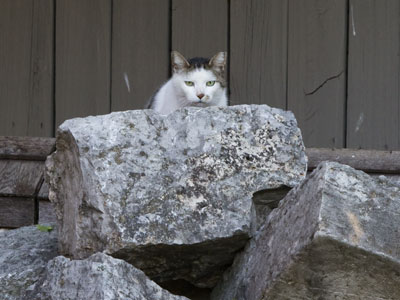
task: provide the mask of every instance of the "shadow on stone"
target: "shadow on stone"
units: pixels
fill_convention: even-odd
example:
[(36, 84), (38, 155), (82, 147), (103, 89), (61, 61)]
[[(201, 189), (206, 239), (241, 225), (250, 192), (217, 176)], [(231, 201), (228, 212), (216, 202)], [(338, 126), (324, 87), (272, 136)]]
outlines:
[(167, 281), (160, 284), (159, 285), (173, 294), (177, 295), (184, 296), (192, 300), (208, 300), (210, 299), (210, 295), (212, 290), (207, 288), (199, 288), (194, 286), (188, 282), (184, 280), (174, 280), (172, 281)]
[(267, 217), (273, 209), (277, 208), (280, 202), (292, 188), (285, 185), (282, 185), (281, 187), (273, 189), (266, 189), (260, 190), (254, 193), (252, 199), (255, 210), (256, 229), (258, 230), (264, 223)]
[(218, 240), (189, 245), (164, 245), (166, 244), (127, 248), (119, 251), (112, 254), (113, 257), (125, 260), (144, 272), (150, 278), (162, 286), (166, 282), (172, 282), (178, 280), (182, 280), (189, 281), (201, 288), (210, 288), (215, 286), (224, 271), (232, 264), (235, 254), (243, 248), (248, 240), (246, 235), (241, 234), (228, 238), (222, 238)]

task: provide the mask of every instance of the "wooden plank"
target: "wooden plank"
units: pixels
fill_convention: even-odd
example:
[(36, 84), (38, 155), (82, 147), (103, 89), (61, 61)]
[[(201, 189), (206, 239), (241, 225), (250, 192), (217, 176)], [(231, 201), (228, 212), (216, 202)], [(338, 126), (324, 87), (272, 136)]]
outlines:
[(0, 197), (0, 227), (12, 228), (16, 228), (24, 226), (33, 225), (34, 223), (34, 200), (30, 198), (3, 197)]
[(400, 2), (396, 0), (350, 0), (349, 40), (349, 73), (347, 146), (354, 148), (396, 150), (400, 150), (400, 127), (399, 114), (400, 110), (399, 93), (399, 79), (400, 62), (399, 58), (400, 36)]
[(112, 61), (112, 111), (144, 108), (150, 98), (161, 84), (168, 79), (169, 73), (169, 59), (170, 55), (169, 50), (169, 1), (161, 0), (115, 0), (113, 4)]
[(348, 165), (354, 168), (370, 173), (400, 174), (400, 151), (387, 151), (365, 150), (339, 149), (307, 148), (306, 153), (309, 159), (308, 164), (309, 171), (313, 169), (322, 161), (333, 161)]
[(287, 69), (287, 0), (232, 0), (230, 7), (231, 11), (230, 24), (230, 99), (232, 105), (241, 104), (267, 104), (271, 106), (286, 109)]
[(32, 1), (16, 0), (2, 0), (0, 4), (0, 112), (0, 135), (52, 136), (53, 132), (53, 109), (52, 86), (53, 60), (53, 0)]
[(74, 117), (102, 114), (110, 112), (110, 69), (111, 33), (111, 0), (58, 0), (56, 7), (56, 89), (56, 122), (57, 126), (65, 120)]
[(346, 94), (346, 32), (347, 0), (296, 0), (289, 3), (288, 91), (288, 109), (294, 112), (302, 132), (306, 147), (334, 147), (339, 148), (344, 147), (345, 104)]
[(44, 161), (51, 152), (55, 150), (55, 138), (31, 137), (14, 137), (0, 136), (0, 159), (6, 159), (29, 160), (39, 160)]
[(33, 196), (38, 185), (41, 179), (44, 169), (44, 163), (40, 161), (29, 161), (7, 160), (0, 160), (0, 196), (9, 196), (28, 197)]
[(54, 0), (34, 0), (32, 29), (31, 60), (30, 71), (31, 77), (28, 122), (27, 121), (28, 129), (27, 135), (32, 136), (54, 136), (54, 82), (53, 78), (54, 74), (54, 17)]
[(54, 208), (51, 202), (47, 201), (39, 201), (39, 219), (38, 223), (41, 224), (57, 224), (57, 220)]
[(1, 81), (0, 90), (0, 134), (17, 135), (27, 135), (28, 103), (29, 96), (30, 74), (28, 71), (30, 68), (30, 53), (32, 30), (32, 16), (33, 2), (21, 0), (6, 0), (0, 2), (0, 83)]
[(46, 181), (44, 181), (39, 191), (38, 195), (38, 199), (43, 200), (49, 200), (49, 187)]
[(205, 57), (210, 57), (220, 51), (228, 51), (228, 1), (224, 0), (172, 0), (172, 50), (176, 50), (183, 54), (187, 58), (198, 56)]

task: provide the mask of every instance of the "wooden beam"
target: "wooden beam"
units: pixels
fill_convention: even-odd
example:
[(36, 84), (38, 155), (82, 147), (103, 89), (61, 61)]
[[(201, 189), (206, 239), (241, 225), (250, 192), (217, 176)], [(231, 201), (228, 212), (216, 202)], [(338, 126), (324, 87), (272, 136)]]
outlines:
[(30, 160), (35, 160), (44, 161), (49, 154), (55, 149), (55, 138), (28, 137), (16, 137), (0, 136), (0, 159)]
[(0, 227), (13, 228), (17, 228), (23, 226), (34, 225), (34, 199), (32, 198), (5, 197), (0, 197)]
[(48, 200), (49, 198), (49, 187), (46, 181), (45, 180), (40, 188), (39, 192), (37, 196), (39, 200)]
[(306, 151), (309, 161), (308, 162), (308, 169), (311, 170), (315, 168), (321, 161), (333, 161), (348, 165), (356, 169), (364, 171), (368, 173), (396, 174), (400, 174), (400, 151), (388, 151), (366, 150), (340, 149), (309, 148), (308, 148)]
[(0, 196), (34, 197), (36, 193), (40, 192), (37, 189), (42, 179), (44, 168), (44, 164), (42, 161), (10, 160), (0, 160)]

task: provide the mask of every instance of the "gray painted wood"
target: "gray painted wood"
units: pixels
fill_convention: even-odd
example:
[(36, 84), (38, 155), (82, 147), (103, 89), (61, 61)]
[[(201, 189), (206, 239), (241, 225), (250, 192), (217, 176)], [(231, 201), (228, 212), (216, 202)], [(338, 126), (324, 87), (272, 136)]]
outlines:
[(8, 196), (29, 197), (34, 195), (42, 176), (44, 169), (44, 162), (40, 161), (12, 160), (0, 160), (0, 196)]
[(220, 51), (228, 51), (228, 1), (224, 0), (172, 0), (172, 50), (176, 50), (188, 58), (196, 56), (210, 57)]
[(288, 109), (294, 112), (302, 130), (303, 138), (307, 147), (333, 147), (340, 148), (344, 146), (345, 105), (346, 89), (346, 24), (347, 0), (341, 0), (334, 1), (328, 0), (290, 0), (289, 4), (288, 69)]
[(271, 106), (286, 109), (287, 67), (287, 0), (232, 0), (230, 7), (231, 11), (230, 26), (230, 93), (231, 105), (240, 104), (267, 104)]
[(12, 228), (16, 228), (24, 226), (33, 225), (34, 223), (34, 200), (29, 198), (7, 197), (0, 197), (0, 227)]
[(399, 92), (399, 74), (400, 66), (399, 62), (400, 32), (400, 2), (396, 0), (350, 0), (349, 40), (349, 71), (347, 143), (348, 147), (370, 149), (400, 149)]
[(55, 138), (33, 137), (4, 137), (0, 136), (0, 159), (30, 160), (37, 160), (44, 161), (51, 152), (55, 150)]
[(53, 206), (51, 202), (43, 200), (44, 201), (39, 201), (39, 216), (38, 223), (41, 224), (57, 224), (57, 220), (54, 207)]
[(113, 0), (112, 55), (112, 111), (144, 108), (145, 104), (163, 82), (167, 80), (169, 75), (169, 59), (170, 55), (169, 42), (169, 1), (161, 0)]
[(54, 68), (54, 0), (34, 0), (32, 27), (31, 63), (30, 68), (31, 77), (30, 88), (30, 96), (28, 122), (28, 136), (54, 136)]
[(45, 180), (40, 188), (38, 195), (37, 194), (38, 199), (43, 200), (49, 200), (49, 187), (46, 181)]
[(308, 148), (306, 151), (308, 158), (308, 169), (311, 170), (317, 167), (318, 164), (323, 161), (333, 161), (348, 165), (356, 169), (362, 170), (369, 173), (385, 173), (400, 174), (400, 151), (359, 150), (349, 149), (337, 149), (315, 148)]
[(34, 1), (16, 0), (2, 0), (0, 4), (0, 120), (0, 135), (49, 136), (53, 135), (53, 92), (52, 87), (53, 65), (53, 0)]
[(56, 83), (55, 87), (56, 103), (56, 122), (57, 126), (65, 120), (70, 118), (83, 116), (103, 114), (110, 112), (110, 86), (111, 24), (111, 0), (58, 0), (56, 7)]
[[(98, 0), (29, 0), (1, 0), (0, 7), (0, 135), (51, 136), (54, 130), (53, 126), (68, 118), (141, 107), (160, 84), (167, 78), (170, 46), (188, 56), (210, 56), (221, 50), (231, 48), (230, 59), (231, 64), (230, 81), (232, 104), (245, 103), (264, 103), (283, 108), (287, 97), (287, 108), (295, 112), (307, 146), (340, 148), (346, 146), (353, 148), (380, 149), (400, 149), (399, 92), (399, 58), (400, 2), (396, 0), (218, 0)], [(346, 47), (347, 31), (348, 24), (349, 48), (347, 118), (345, 118), (346, 90)], [(53, 40), (54, 3), (56, 3), (56, 41)], [(348, 1), (350, 15), (347, 25), (347, 5)], [(227, 17), (230, 6), (230, 25)], [(170, 1), (172, 5), (171, 17), (169, 10)], [(173, 31), (169, 33), (169, 20)]]

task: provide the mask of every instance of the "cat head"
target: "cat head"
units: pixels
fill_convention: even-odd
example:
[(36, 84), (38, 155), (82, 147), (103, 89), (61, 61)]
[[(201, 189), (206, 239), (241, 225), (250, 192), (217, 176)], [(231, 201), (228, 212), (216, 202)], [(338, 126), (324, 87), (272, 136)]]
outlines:
[(174, 82), (181, 91), (186, 99), (190, 102), (203, 104), (211, 103), (215, 98), (220, 97), (226, 91), (225, 70), (226, 60), (227, 56), (226, 52), (219, 52), (210, 59), (198, 57), (186, 60), (185, 57), (176, 51), (172, 51), (171, 56), (171, 60)]

